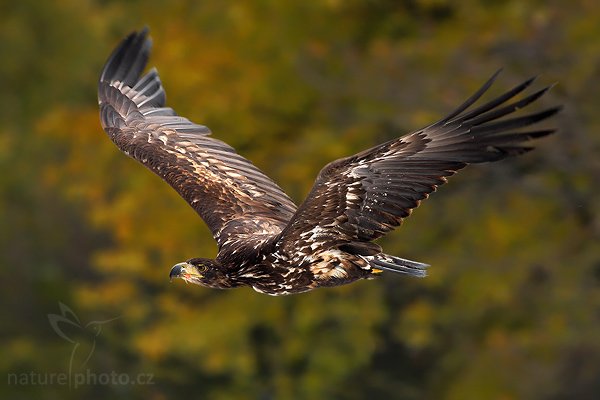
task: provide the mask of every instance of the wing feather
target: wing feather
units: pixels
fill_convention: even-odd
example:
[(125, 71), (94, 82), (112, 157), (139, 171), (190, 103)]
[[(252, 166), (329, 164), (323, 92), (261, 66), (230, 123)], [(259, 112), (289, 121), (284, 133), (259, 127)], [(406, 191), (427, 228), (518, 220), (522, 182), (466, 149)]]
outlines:
[[(498, 97), (476, 108), (469, 110), (491, 86), (498, 75), (499, 70), (474, 94), (455, 110), (443, 119), (423, 129), (385, 143), (352, 156), (332, 162), (322, 169), (311, 191), (279, 238), (278, 245), (283, 253), (302, 252), (309, 248), (314, 251), (316, 242), (319, 248), (345, 248), (350, 245), (372, 241), (384, 235), (398, 226), (425, 199), (451, 176), (468, 164), (495, 161), (531, 150), (524, 142), (551, 134), (553, 130), (518, 131), (550, 117), (560, 111), (560, 106), (522, 116), (504, 118), (539, 99), (550, 87), (545, 88), (503, 106), (531, 85), (535, 78), (529, 79)], [(311, 235), (301, 234), (310, 231)]]
[(102, 126), (116, 145), (127, 154), (139, 161), (166, 181), (195, 209), (208, 225), (221, 250), (228, 245), (237, 246), (268, 238), (280, 233), (296, 210), (294, 203), (276, 184), (249, 161), (236, 153), (232, 147), (221, 141), (210, 137), (210, 130), (176, 114), (174, 110), (165, 106), (166, 96), (156, 69), (152, 69), (141, 77), (148, 60), (151, 44), (146, 28), (125, 38), (109, 58), (102, 72), (99, 82), (99, 97), (100, 115)]

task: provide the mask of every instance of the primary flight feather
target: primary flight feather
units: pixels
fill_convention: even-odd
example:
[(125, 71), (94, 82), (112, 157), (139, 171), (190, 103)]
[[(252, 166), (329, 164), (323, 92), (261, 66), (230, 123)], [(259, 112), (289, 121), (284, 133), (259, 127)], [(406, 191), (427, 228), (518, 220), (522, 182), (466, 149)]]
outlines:
[(550, 88), (544, 88), (517, 100), (513, 99), (534, 82), (532, 78), (494, 99), (475, 108), (470, 108), (490, 87), (499, 73), (494, 74), (477, 92), (447, 117), (427, 127), (346, 158), (334, 161), (321, 170), (310, 193), (298, 208), (278, 185), (226, 143), (210, 137), (210, 129), (178, 115), (165, 105), (165, 93), (156, 70), (152, 69), (143, 76), (151, 48), (147, 28), (126, 37), (109, 57), (100, 76), (98, 90), (101, 124), (111, 139), (123, 152), (137, 160), (165, 180), (191, 205), (207, 224), (218, 244), (219, 252), (216, 259), (194, 258), (172, 267), (170, 276), (212, 288), (253, 287), (256, 291), (272, 295), (299, 293), (321, 287), (340, 285), (377, 276), (384, 270), (422, 277), (428, 265), (385, 254), (373, 241), (400, 225), (403, 219), (451, 175), (468, 164), (495, 161), (531, 150), (528, 141), (548, 135), (552, 130), (521, 130), (558, 113), (560, 106), (516, 117), (513, 113), (540, 98)]

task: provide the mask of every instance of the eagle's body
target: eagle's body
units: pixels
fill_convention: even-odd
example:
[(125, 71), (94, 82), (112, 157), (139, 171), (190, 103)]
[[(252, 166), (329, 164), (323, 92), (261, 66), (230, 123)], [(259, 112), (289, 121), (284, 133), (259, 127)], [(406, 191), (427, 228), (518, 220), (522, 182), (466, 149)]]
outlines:
[[(210, 287), (223, 289), (244, 286), (251, 286), (258, 292), (273, 295), (282, 295), (300, 293), (320, 287), (335, 286), (353, 282), (359, 279), (369, 278), (381, 272), (371, 267), (367, 261), (355, 255), (337, 250), (329, 250), (313, 254), (306, 254), (299, 251), (293, 257), (287, 258), (279, 253), (271, 244), (258, 249), (240, 249), (239, 256), (227, 254), (220, 260), (193, 259), (186, 262), (196, 265), (207, 262), (212, 267), (217, 266), (216, 270), (227, 271), (226, 273), (213, 275), (212, 279), (202, 284)], [(179, 271), (175, 275), (180, 276)]]
[(346, 158), (334, 161), (322, 169), (309, 195), (299, 207), (269, 178), (227, 144), (210, 137), (210, 130), (177, 115), (171, 108), (165, 107), (165, 94), (155, 69), (141, 76), (149, 56), (150, 42), (145, 30), (127, 36), (106, 63), (99, 81), (99, 101), (102, 126), (115, 144), (124, 152), (142, 163), (172, 186), (196, 211), (208, 225), (219, 247), (216, 260), (193, 258), (172, 268), (170, 277), (180, 277), (187, 281), (215, 288), (250, 286), (262, 293), (279, 295), (303, 292), (319, 287), (342, 285), (360, 279), (371, 278), (386, 270), (424, 277), (427, 265), (384, 254), (373, 241), (400, 225), (413, 209), (451, 175), (468, 164), (495, 161), (531, 150), (523, 142), (550, 134), (552, 130), (519, 131), (524, 128), (556, 114), (558, 107), (519, 117), (502, 118), (533, 102), (546, 92), (546, 88), (517, 100), (512, 99), (533, 83), (531, 79), (493, 100), (469, 111), (469, 109), (491, 85), (497, 74), (459, 108), (442, 120), (420, 130)]

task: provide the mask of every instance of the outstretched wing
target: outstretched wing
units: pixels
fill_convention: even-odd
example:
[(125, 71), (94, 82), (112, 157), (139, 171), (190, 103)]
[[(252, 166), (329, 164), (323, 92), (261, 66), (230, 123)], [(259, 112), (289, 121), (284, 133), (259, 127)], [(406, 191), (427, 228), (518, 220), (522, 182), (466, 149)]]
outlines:
[(522, 131), (518, 129), (534, 124), (559, 112), (559, 107), (518, 117), (502, 118), (535, 101), (550, 88), (545, 88), (511, 103), (503, 105), (528, 87), (534, 79), (530, 79), (495, 99), (472, 110), (468, 110), (490, 87), (500, 71), (498, 71), (472, 96), (452, 113), (440, 121), (425, 128), (349, 157), (332, 162), (322, 169), (310, 193), (279, 238), (279, 249), (288, 254), (306, 251), (312, 253), (320, 249), (338, 248), (358, 254), (371, 254), (379, 251), (379, 247), (369, 242), (385, 234), (396, 227), (432, 192), (440, 185), (446, 183), (446, 178), (468, 164), (495, 161), (532, 150), (524, 142), (551, 134), (552, 130)]
[(208, 225), (220, 248), (239, 245), (250, 240), (256, 241), (280, 233), (296, 210), (294, 203), (277, 185), (250, 162), (236, 153), (234, 149), (225, 143), (209, 137), (210, 129), (179, 116), (170, 108), (165, 107), (165, 93), (156, 70), (152, 69), (146, 75), (140, 76), (148, 60), (151, 44), (146, 29), (126, 37), (109, 58), (99, 80), (99, 95), (100, 115), (102, 126), (115, 144), (124, 152), (140, 162), (170, 184), (196, 211)]

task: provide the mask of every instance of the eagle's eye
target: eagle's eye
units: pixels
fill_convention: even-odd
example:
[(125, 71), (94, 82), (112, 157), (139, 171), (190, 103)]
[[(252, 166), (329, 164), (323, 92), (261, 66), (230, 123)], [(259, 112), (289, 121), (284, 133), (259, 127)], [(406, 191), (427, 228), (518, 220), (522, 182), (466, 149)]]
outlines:
[(199, 264), (197, 267), (198, 271), (202, 273), (203, 272), (204, 272), (208, 269), (206, 265), (202, 264)]

